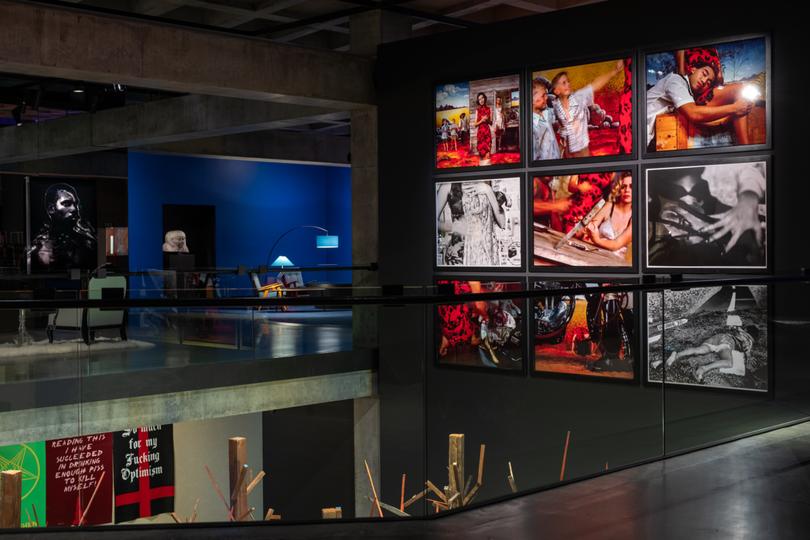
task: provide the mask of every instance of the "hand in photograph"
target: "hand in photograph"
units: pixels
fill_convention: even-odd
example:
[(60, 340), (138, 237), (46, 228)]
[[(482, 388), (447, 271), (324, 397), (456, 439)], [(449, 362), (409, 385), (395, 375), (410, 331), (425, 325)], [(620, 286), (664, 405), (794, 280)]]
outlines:
[(740, 194), (736, 206), (724, 213), (711, 216), (720, 219), (715, 223), (707, 226), (700, 232), (711, 233), (710, 241), (718, 240), (730, 233), (731, 237), (725, 246), (725, 252), (729, 251), (736, 245), (742, 234), (749, 230), (753, 232), (757, 247), (762, 246), (764, 234), (759, 218), (759, 197), (753, 192), (747, 191)]

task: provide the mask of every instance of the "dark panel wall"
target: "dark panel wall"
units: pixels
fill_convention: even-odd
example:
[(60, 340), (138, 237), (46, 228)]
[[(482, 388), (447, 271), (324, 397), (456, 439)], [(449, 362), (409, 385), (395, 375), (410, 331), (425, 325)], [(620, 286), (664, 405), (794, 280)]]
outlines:
[(264, 468), (268, 476), (263, 483), (265, 508), (271, 507), (286, 520), (321, 520), (320, 508), (341, 506), (344, 517), (354, 517), (354, 475), (353, 402), (351, 400), (268, 412), (263, 413), (262, 427), (264, 452), (263, 457)]
[[(719, 1), (706, 8), (639, 1), (607, 2), (470, 30), (463, 30), (381, 46), (378, 69), (380, 136), (380, 280), (387, 284), (431, 284), (437, 276), (433, 273), (434, 242), (433, 93), (436, 82), (464, 81), (508, 71), (520, 72), (537, 65), (567, 65), (609, 55), (695, 41), (717, 40), (752, 33), (770, 33), (772, 53), (772, 152), (756, 152), (772, 156), (773, 189), (768, 204), (773, 217), (770, 239), (775, 273), (794, 272), (810, 263), (810, 256), (793, 220), (804, 213), (810, 185), (804, 180), (806, 141), (797, 111), (803, 110), (809, 73), (804, 68), (806, 48), (788, 9), (742, 9), (737, 2)], [(509, 376), (435, 368), (432, 364), (431, 330), (423, 343), (420, 332), (403, 341), (403, 328), (430, 328), (431, 311), (413, 312), (381, 322), (381, 364), (383, 491), (396, 492), (396, 477), (385, 466), (417, 451), (418, 440), (404, 446), (396, 431), (404, 425), (424, 428), (427, 435), (427, 474), (439, 487), (447, 483), (447, 433), (466, 433), (468, 471), (473, 469), (480, 443), (487, 443), (485, 498), (507, 493), (507, 462), (513, 464), (519, 488), (529, 488), (558, 480), (566, 433), (572, 431), (566, 479), (659, 455), (664, 443), (660, 420), (665, 406), (669, 424), (668, 449), (698, 444), (788, 420), (802, 414), (748, 412), (773, 405), (775, 396), (682, 390), (667, 391), (665, 403), (658, 387)], [(776, 288), (774, 292), (775, 317), (806, 317), (806, 288)], [(807, 379), (786, 356), (790, 344), (780, 338), (774, 360), (781, 380)], [(426, 377), (426, 397), (419, 392), (388, 392), (384, 389), (417, 386)], [(620, 163), (639, 165), (638, 154)], [(523, 93), (522, 108), (530, 106), (530, 97)], [(544, 277), (527, 271), (513, 276)], [(386, 355), (386, 344), (397, 353)], [(427, 357), (427, 374), (420, 370)]]

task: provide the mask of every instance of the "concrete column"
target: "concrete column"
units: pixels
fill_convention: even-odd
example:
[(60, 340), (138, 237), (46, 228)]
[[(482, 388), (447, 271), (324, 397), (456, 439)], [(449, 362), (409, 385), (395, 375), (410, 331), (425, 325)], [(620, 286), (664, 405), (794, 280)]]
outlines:
[(355, 512), (358, 518), (367, 517), (371, 515), (372, 504), (367, 497), (372, 493), (365, 465), (367, 462), (378, 496), (382, 498), (381, 488), (382, 482), (380, 451), (380, 412), (379, 399), (375, 397), (354, 399), (354, 426)]
[[(365, 264), (379, 261), (379, 191), (378, 152), (378, 112), (375, 106), (354, 109), (351, 113), (352, 218), (352, 259), (354, 264)], [(364, 462), (368, 463), (378, 495), (383, 498), (380, 447), (380, 400), (376, 391), (372, 397), (354, 400), (355, 507), (357, 517), (371, 516), (371, 504), (367, 497), (371, 492)], [(350, 20), (351, 38), (351, 53), (375, 58), (378, 45), (387, 41), (408, 38), (412, 24), (409, 18), (375, 10), (352, 16)], [(355, 348), (378, 348), (378, 318), (379, 308), (375, 306), (355, 307), (353, 314), (353, 342)], [(352, 281), (355, 287), (370, 287), (379, 285), (377, 273), (356, 272)]]
[[(378, 261), (379, 255), (378, 243), (379, 233), (379, 178), (377, 158), (378, 152), (378, 114), (375, 106), (352, 110), (351, 118), (352, 212), (353, 216), (352, 233), (353, 248), (352, 258), (354, 264), (364, 264)], [(380, 44), (409, 37), (411, 29), (411, 18), (378, 10), (373, 10), (350, 17), (351, 54), (374, 57)], [(355, 347), (376, 347), (378, 342), (377, 335), (377, 308), (370, 307), (354, 309), (353, 335)], [(371, 287), (379, 284), (377, 274), (357, 272), (354, 277), (353, 286), (358, 287)]]

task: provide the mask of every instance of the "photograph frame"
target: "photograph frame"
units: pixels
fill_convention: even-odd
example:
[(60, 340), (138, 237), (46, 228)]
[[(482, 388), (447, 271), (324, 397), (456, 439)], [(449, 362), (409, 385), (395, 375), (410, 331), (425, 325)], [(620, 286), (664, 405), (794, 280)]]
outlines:
[[(521, 326), (524, 338), (521, 347), (523, 358), (521, 369), (502, 369), (483, 366), (470, 366), (462, 364), (441, 362), (439, 355), (438, 345), (440, 330), (438, 308), (443, 303), (433, 303), (430, 313), (432, 318), (430, 326), (432, 330), (430, 346), (430, 351), (434, 368), (442, 370), (455, 370), (488, 374), (496, 373), (502, 375), (513, 377), (525, 377), (529, 371), (529, 356), (531, 352), (529, 345), (529, 337), (527, 333), (529, 326), (528, 298), (522, 297), (515, 301), (523, 311), (524, 315)], [(478, 275), (447, 274), (447, 275), (433, 275), (433, 285), (437, 286), (439, 281), (473, 281), (519, 283), (522, 291), (526, 291), (527, 281), (526, 276)]]
[[(649, 366), (649, 334), (648, 311), (648, 294), (663, 294), (674, 289), (670, 287), (664, 287), (659, 291), (643, 291), (641, 295), (643, 322), (640, 334), (642, 341), (640, 345), (643, 358), (641, 381), (643, 387), (660, 388), (665, 385), (665, 389), (695, 390), (718, 395), (733, 395), (753, 397), (764, 397), (769, 400), (775, 399), (775, 353), (774, 326), (774, 286), (770, 284), (758, 284), (752, 286), (761, 286), (766, 288), (766, 321), (767, 335), (765, 347), (768, 356), (767, 377), (767, 390), (758, 390), (710, 385), (704, 385), (655, 381), (650, 381)], [(690, 287), (684, 286), (676, 289), (689, 289)]]
[(773, 55), (770, 33), (766, 32), (759, 33), (738, 34), (702, 40), (682, 40), (671, 42), (658, 46), (641, 49), (639, 55), (639, 65), (643, 65), (646, 74), (647, 56), (692, 47), (708, 46), (760, 38), (764, 39), (765, 47), (766, 92), (765, 103), (765, 143), (740, 146), (735, 145), (664, 151), (660, 152), (648, 152), (646, 138), (646, 118), (647, 114), (646, 97), (647, 92), (646, 81), (638, 81), (637, 103), (638, 128), (642, 128), (642, 118), (645, 136), (643, 144), (639, 144), (642, 160), (670, 159), (685, 156), (701, 156), (742, 152), (750, 153), (767, 151), (773, 149), (773, 105), (772, 101)]
[[(638, 386), (642, 379), (642, 363), (646, 363), (646, 350), (641, 349), (644, 344), (641, 331), (643, 313), (639, 303), (642, 298), (641, 291), (635, 290), (629, 293), (633, 296), (634, 308), (634, 316), (632, 345), (636, 351), (635, 367), (632, 378), (618, 378), (601, 376), (597, 374), (591, 375), (536, 370), (536, 337), (534, 327), (534, 298), (529, 298), (529, 313), (531, 318), (527, 320), (529, 337), (528, 341), (529, 348), (528, 369), (530, 377), (541, 379), (564, 380), (584, 382), (607, 383), (623, 385)], [(532, 287), (531, 291), (535, 292), (534, 284), (539, 282), (556, 281), (574, 281), (584, 284), (588, 283), (609, 281), (616, 285), (635, 285), (640, 284), (641, 280), (638, 276), (630, 277), (617, 277), (609, 275), (605, 276), (563, 276), (558, 279), (543, 277), (533, 277), (529, 279), (528, 285)]]
[[(641, 206), (639, 200), (641, 194), (639, 182), (639, 175), (640, 169), (636, 162), (621, 162), (613, 161), (605, 166), (596, 166), (533, 170), (529, 171), (526, 179), (527, 189), (527, 208), (532, 209), (534, 200), (532, 183), (535, 176), (554, 176), (572, 174), (585, 174), (603, 172), (616, 172), (630, 169), (634, 179), (633, 194), (633, 239), (639, 238), (640, 226), (639, 212)], [(556, 265), (552, 266), (534, 265), (534, 221), (533, 210), (527, 210), (528, 214), (526, 219), (527, 227), (531, 232), (525, 242), (529, 251), (527, 255), (529, 270), (532, 274), (587, 274), (592, 273), (603, 274), (639, 274), (640, 245), (636, 239), (633, 243), (632, 264), (628, 266), (574, 266)]]
[[(638, 49), (623, 49), (613, 53), (577, 57), (561, 62), (532, 64), (528, 66), (524, 83), (527, 95), (526, 120), (527, 129), (525, 147), (529, 153), (526, 160), (527, 168), (541, 168), (582, 167), (597, 164), (611, 164), (615, 162), (636, 161), (639, 157), (639, 130), (641, 125), (639, 119), (638, 95), (639, 73), (639, 58)], [(568, 64), (562, 67), (571, 67), (620, 59), (618, 58), (631, 58), (635, 68), (631, 70), (632, 78), (632, 136), (632, 150), (629, 154), (625, 154), (544, 160), (534, 160), (531, 153), (533, 135), (532, 110), (533, 89), (533, 74), (538, 71), (554, 69), (561, 64)]]
[[(643, 274), (662, 275), (705, 274), (742, 274), (771, 275), (773, 271), (774, 248), (773, 243), (773, 213), (768, 207), (773, 198), (773, 156), (769, 154), (745, 154), (728, 156), (712, 155), (700, 160), (690, 159), (670, 160), (666, 161), (660, 160), (642, 164), (641, 173), (643, 188), (641, 196), (644, 202), (641, 208), (641, 213), (639, 223), (644, 239), (641, 249), (641, 270)], [(713, 266), (701, 267), (655, 266), (648, 265), (649, 250), (648, 245), (648, 171), (652, 170), (697, 167), (709, 165), (722, 165), (740, 163), (750, 163), (759, 161), (765, 162), (766, 166), (766, 212), (765, 251), (766, 263), (764, 267)]]
[[(446, 174), (458, 174), (485, 173), (489, 171), (501, 171), (511, 169), (523, 170), (528, 162), (526, 154), (525, 141), (525, 134), (526, 128), (524, 111), (520, 110), (518, 115), (520, 124), (519, 143), (521, 147), (519, 161), (515, 163), (499, 164), (493, 164), (485, 166), (465, 167), (454, 167), (440, 168), (437, 161), (438, 143), (435, 136), (432, 136), (432, 146), (431, 169), (434, 177)], [(491, 71), (486, 71), (479, 75), (466, 77), (465, 81), (469, 83), (475, 81), (511, 76), (516, 76), (518, 81), (520, 108), (525, 109), (525, 100), (524, 67), (520, 66), (513, 69), (502, 69)], [(436, 91), (439, 86), (458, 83), (460, 78), (454, 80), (444, 79), (432, 81), (430, 89), (431, 93), (430, 101), (431, 105), (430, 125), (434, 127), (436, 118)]]
[[(484, 173), (475, 175), (461, 174), (444, 177), (434, 177), (432, 184), (432, 197), (434, 201), (432, 214), (433, 226), (432, 270), (434, 274), (449, 275), (455, 275), (463, 273), (478, 274), (503, 273), (525, 273), (527, 269), (526, 223), (528, 217), (527, 210), (527, 204), (525, 200), (526, 192), (526, 176), (524, 172), (517, 170), (511, 173), (503, 172), (495, 174), (488, 174)], [(436, 210), (435, 206), (436, 190), (439, 184), (446, 183), (493, 180), (508, 178), (519, 178), (520, 185), (519, 192), (521, 196), (520, 207), (521, 225), (519, 230), (521, 247), (521, 265), (501, 267), (494, 266), (442, 266), (438, 265), (437, 239), (438, 233), (435, 214)]]

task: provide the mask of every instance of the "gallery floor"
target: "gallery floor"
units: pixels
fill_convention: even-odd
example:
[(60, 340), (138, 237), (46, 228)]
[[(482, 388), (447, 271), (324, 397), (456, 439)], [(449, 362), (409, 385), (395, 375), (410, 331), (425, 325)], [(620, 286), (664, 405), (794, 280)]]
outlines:
[[(235, 538), (275, 538), (293, 539), (362, 538), (387, 540), (414, 539), (436, 540), (456, 538), (475, 539), (640, 539), (655, 538), (678, 539), (754, 538), (805, 539), (810, 531), (810, 430), (810, 421), (715, 447), (484, 507), (441, 519), (413, 522), (328, 523), (312, 525), (226, 528), (208, 527), (183, 530), (134, 530), (113, 532), (117, 540), (158, 537), (206, 539)], [(105, 537), (100, 528), (83, 532), (51, 533), (46, 537), (78, 539)], [(36, 536), (0, 533), (3, 538), (16, 539)]]

